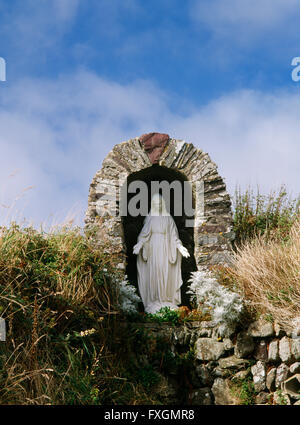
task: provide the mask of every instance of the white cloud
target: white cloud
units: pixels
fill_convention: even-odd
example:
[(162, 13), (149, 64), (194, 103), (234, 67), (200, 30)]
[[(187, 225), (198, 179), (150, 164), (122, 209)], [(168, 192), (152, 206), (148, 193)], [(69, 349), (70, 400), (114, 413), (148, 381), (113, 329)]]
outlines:
[(80, 0), (53, 0), (52, 2), (56, 19), (60, 21), (65, 22), (70, 20), (74, 18), (77, 12), (79, 5)]
[[(86, 209), (89, 185), (94, 174), (99, 169), (104, 158), (115, 144), (150, 131), (164, 132), (193, 143), (210, 154), (212, 159), (219, 165), (220, 173), (226, 180), (231, 193), (237, 182), (243, 186), (258, 183), (266, 192), (284, 182), (296, 195), (300, 194), (299, 182), (300, 150), (298, 139), (300, 128), (298, 113), (300, 106), (300, 95), (299, 91), (270, 94), (253, 91), (238, 91), (215, 100), (200, 109), (191, 108), (189, 113), (182, 116), (174, 114), (174, 100), (149, 82), (140, 80), (127, 85), (121, 85), (85, 71), (79, 71), (71, 75), (66, 75), (55, 81), (30, 79), (22, 79), (14, 86), (6, 90), (0, 104), (0, 141), (1, 147), (0, 170), (0, 204), (11, 205), (16, 197), (21, 196), (12, 211), (22, 218), (33, 219), (36, 223), (51, 220), (51, 213), (59, 223), (72, 208), (78, 208), (80, 221)], [(7, 208), (2, 207), (0, 219), (6, 216)], [(35, 187), (24, 192), (30, 185)]]
[(250, 45), (255, 40), (260, 39), (264, 42), (270, 41), (274, 43), (274, 38), (293, 38), (297, 32), (299, 35), (300, 0), (198, 0), (194, 0), (191, 4), (190, 10), (192, 19), (208, 28), (218, 39), (224, 38), (232, 40), (234, 44)]
[(299, 175), (300, 163), (300, 146), (297, 139), (300, 131), (300, 124), (298, 118), (298, 113), (300, 106), (300, 93), (296, 91), (292, 93), (282, 91), (272, 94), (246, 90), (224, 96), (212, 102), (205, 107), (188, 118), (180, 122), (176, 127), (176, 133), (182, 135), (210, 153), (212, 158), (219, 166), (220, 174), (225, 177), (229, 189), (232, 194), (237, 184), (245, 188), (249, 184), (256, 189), (257, 183), (265, 193), (278, 188), (283, 184), (296, 196), (300, 195)]
[[(160, 130), (164, 121), (168, 121), (168, 113), (163, 94), (155, 86), (143, 80), (124, 86), (103, 79), (93, 74), (82, 71), (70, 76), (65, 76), (56, 81), (25, 79), (21, 80), (12, 88), (6, 91), (6, 97), (2, 99), (0, 107), (0, 129), (1, 158), (0, 177), (2, 183), (0, 187), (0, 203), (4, 205), (12, 205), (15, 198), (19, 197), (28, 186), (35, 187), (26, 192), (13, 209), (13, 214), (20, 210), (17, 214), (36, 221), (49, 220), (51, 214), (56, 216), (59, 222), (76, 203), (80, 202), (80, 217), (86, 205), (90, 181), (113, 145), (129, 138), (141, 134), (145, 131)], [(7, 178), (16, 170), (14, 177)], [(6, 208), (2, 214), (6, 215)]]
[(45, 55), (45, 49), (56, 46), (63, 36), (70, 28), (78, 12), (81, 0), (38, 0), (17, 0), (11, 5), (4, 5), (1, 17), (1, 23), (0, 34), (1, 40), (5, 40), (5, 44), (14, 54), (21, 64), (23, 59), (28, 59), (32, 53)]

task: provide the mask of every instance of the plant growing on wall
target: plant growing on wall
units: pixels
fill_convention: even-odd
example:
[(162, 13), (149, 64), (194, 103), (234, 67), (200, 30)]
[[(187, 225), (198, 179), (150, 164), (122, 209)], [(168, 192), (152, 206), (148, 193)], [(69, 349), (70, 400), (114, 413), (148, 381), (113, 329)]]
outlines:
[(215, 277), (213, 277), (210, 271), (203, 269), (203, 270), (191, 273), (190, 284), (187, 293), (191, 295), (191, 301), (195, 303), (197, 307), (202, 309), (205, 312), (209, 312), (212, 318), (219, 326), (218, 331), (221, 337), (233, 332), (240, 318), (243, 311), (243, 301), (240, 295), (219, 284)]
[(136, 288), (127, 281), (126, 276), (125, 279), (119, 283), (120, 288), (119, 291), (119, 302), (121, 310), (126, 314), (130, 314), (137, 313), (138, 311), (137, 307), (139, 302), (141, 302), (141, 300), (139, 296), (138, 296), (136, 292)]

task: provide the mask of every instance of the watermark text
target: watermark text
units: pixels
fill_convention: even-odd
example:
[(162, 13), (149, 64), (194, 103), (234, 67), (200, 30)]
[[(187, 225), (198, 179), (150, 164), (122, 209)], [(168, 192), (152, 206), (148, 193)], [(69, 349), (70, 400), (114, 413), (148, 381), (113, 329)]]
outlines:
[(5, 82), (6, 80), (6, 62), (4, 58), (0, 57), (0, 82)]
[(291, 65), (295, 67), (292, 71), (291, 76), (293, 81), (296, 82), (300, 81), (300, 57), (294, 57), (292, 60)]

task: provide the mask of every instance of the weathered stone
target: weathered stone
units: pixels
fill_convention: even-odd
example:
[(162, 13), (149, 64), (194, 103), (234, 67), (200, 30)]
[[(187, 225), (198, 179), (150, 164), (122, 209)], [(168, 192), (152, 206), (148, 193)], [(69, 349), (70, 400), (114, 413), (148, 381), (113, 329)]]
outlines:
[(299, 399), (300, 393), (300, 374), (296, 374), (291, 377), (287, 379), (283, 382), (282, 387), (283, 391), (289, 395), (291, 397), (297, 399)]
[(230, 264), (231, 262), (231, 256), (229, 252), (224, 250), (221, 251), (223, 252), (217, 252), (213, 253), (210, 259), (210, 264), (213, 265), (225, 264)]
[(276, 371), (276, 375), (275, 384), (276, 388), (279, 388), (284, 381), (288, 378), (289, 374), (289, 368), (286, 364), (282, 363), (277, 369)]
[(291, 344), (291, 351), (292, 355), (295, 360), (300, 360), (300, 339), (292, 339)]
[(200, 360), (218, 360), (225, 352), (224, 343), (213, 340), (209, 338), (200, 338), (196, 341), (195, 352), (196, 358)]
[(294, 363), (290, 366), (290, 370), (289, 368), (291, 374), (295, 374), (300, 372), (300, 362), (296, 362)]
[(242, 332), (237, 335), (236, 345), (235, 346), (234, 353), (238, 358), (242, 358), (246, 357), (252, 353), (255, 347), (254, 342), (252, 336), (251, 336), (244, 332)]
[(255, 404), (258, 405), (267, 404), (269, 400), (269, 393), (265, 392), (261, 392), (256, 396), (255, 400)]
[(291, 329), (292, 327), (291, 333), (291, 337), (296, 339), (298, 338), (299, 340), (300, 336), (300, 317), (296, 317), (292, 322), (292, 324)]
[(220, 368), (223, 369), (241, 369), (247, 367), (247, 366), (249, 363), (249, 361), (245, 359), (238, 358), (237, 356), (233, 355), (233, 356), (221, 358), (218, 362)]
[(169, 135), (165, 134), (157, 133), (147, 133), (149, 134), (144, 134), (139, 138), (152, 164), (155, 164), (159, 162), (159, 159), (162, 154), (167, 143), (169, 139)]
[(274, 335), (274, 331), (273, 324), (261, 318), (260, 319), (256, 321), (251, 324), (250, 325), (248, 329), (248, 334), (252, 336), (253, 337), (268, 337)]
[(200, 364), (202, 365), (197, 365), (195, 369), (197, 375), (201, 383), (201, 385), (206, 386), (211, 386), (213, 382), (213, 379), (211, 374), (210, 371), (206, 365)]
[(228, 370), (227, 369), (223, 369), (219, 367), (216, 367), (214, 370), (214, 374), (213, 372), (214, 378), (225, 378), (229, 376), (230, 374)]
[(266, 370), (265, 363), (261, 361), (258, 361), (255, 365), (251, 367), (251, 372), (253, 376), (253, 381), (254, 387), (257, 392), (263, 391), (266, 387)]
[(200, 388), (192, 391), (189, 395), (189, 403), (192, 405), (211, 405), (213, 404), (213, 400), (211, 389), (208, 387), (204, 388)]
[[(127, 252), (139, 233), (142, 221), (134, 226), (134, 232), (130, 233), (132, 223), (121, 220), (120, 209), (123, 204), (124, 195), (121, 189), (126, 183), (137, 180), (148, 181), (153, 180), (158, 171), (160, 182), (166, 173), (168, 182), (174, 175), (174, 180), (186, 180), (192, 183), (195, 205), (194, 228), (187, 249), (194, 250), (193, 254), (196, 266), (216, 264), (230, 264), (231, 260), (232, 231), (233, 225), (230, 197), (226, 191), (226, 185), (218, 173), (216, 164), (210, 159), (209, 155), (185, 141), (171, 138), (167, 135), (153, 132), (115, 145), (103, 161), (101, 170), (97, 171), (90, 185), (88, 204), (85, 220), (85, 227), (86, 233), (96, 247), (114, 255), (115, 260), (124, 276), (128, 270), (126, 261), (134, 261), (130, 252)], [(204, 239), (198, 238), (202, 224), (215, 227), (207, 228), (207, 234)], [(181, 267), (192, 267), (187, 263)], [(187, 276), (189, 270), (183, 270)], [(202, 200), (204, 194), (204, 210)], [(204, 181), (204, 191), (201, 188)], [(209, 247), (209, 254), (205, 253)], [(225, 237), (221, 236), (222, 231)]]
[(254, 358), (257, 360), (267, 361), (268, 357), (267, 348), (266, 342), (263, 340), (256, 345), (254, 353)]
[(198, 330), (197, 331), (197, 336), (200, 337), (211, 337), (212, 333), (212, 329), (206, 328), (204, 327)]
[(212, 392), (214, 396), (216, 406), (217, 405), (235, 405), (239, 404), (238, 400), (234, 397), (230, 388), (228, 380), (220, 378), (216, 378), (212, 387)]
[(278, 340), (275, 340), (270, 342), (268, 350), (268, 360), (271, 362), (275, 362), (279, 361), (279, 355)]
[(291, 361), (292, 357), (291, 351), (290, 340), (289, 338), (285, 336), (279, 342), (279, 355), (281, 359), (283, 362), (287, 362)]
[(275, 366), (268, 371), (266, 378), (266, 385), (267, 389), (271, 392), (275, 391), (275, 388), (276, 370)]
[(184, 327), (182, 327), (179, 329), (174, 331), (173, 338), (174, 338), (173, 342), (184, 346), (189, 344), (191, 339), (191, 334), (188, 329), (189, 328)]
[(233, 377), (235, 379), (243, 380), (249, 375), (249, 371), (248, 369), (246, 370), (242, 370), (236, 373)]
[(274, 324), (274, 330), (276, 337), (282, 338), (285, 334), (285, 332), (282, 325), (275, 321)]
[(224, 338), (223, 341), (225, 350), (228, 351), (232, 349), (233, 347), (234, 349), (234, 344), (232, 342), (229, 338)]

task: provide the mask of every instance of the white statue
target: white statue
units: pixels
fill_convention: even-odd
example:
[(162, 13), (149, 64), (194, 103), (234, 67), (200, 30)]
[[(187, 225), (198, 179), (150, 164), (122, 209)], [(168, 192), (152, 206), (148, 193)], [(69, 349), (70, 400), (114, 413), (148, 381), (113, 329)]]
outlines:
[(163, 307), (168, 307), (175, 310), (181, 302), (181, 297), (180, 288), (182, 284), (181, 269), (181, 262), (182, 256), (189, 257), (189, 253), (180, 240), (175, 222), (171, 215), (167, 212), (164, 200), (161, 195), (156, 194), (152, 197), (151, 204), (151, 210), (145, 219), (143, 227), (138, 237), (138, 241), (133, 249), (133, 253), (137, 255), (138, 286), (146, 313), (154, 313), (159, 311)]

